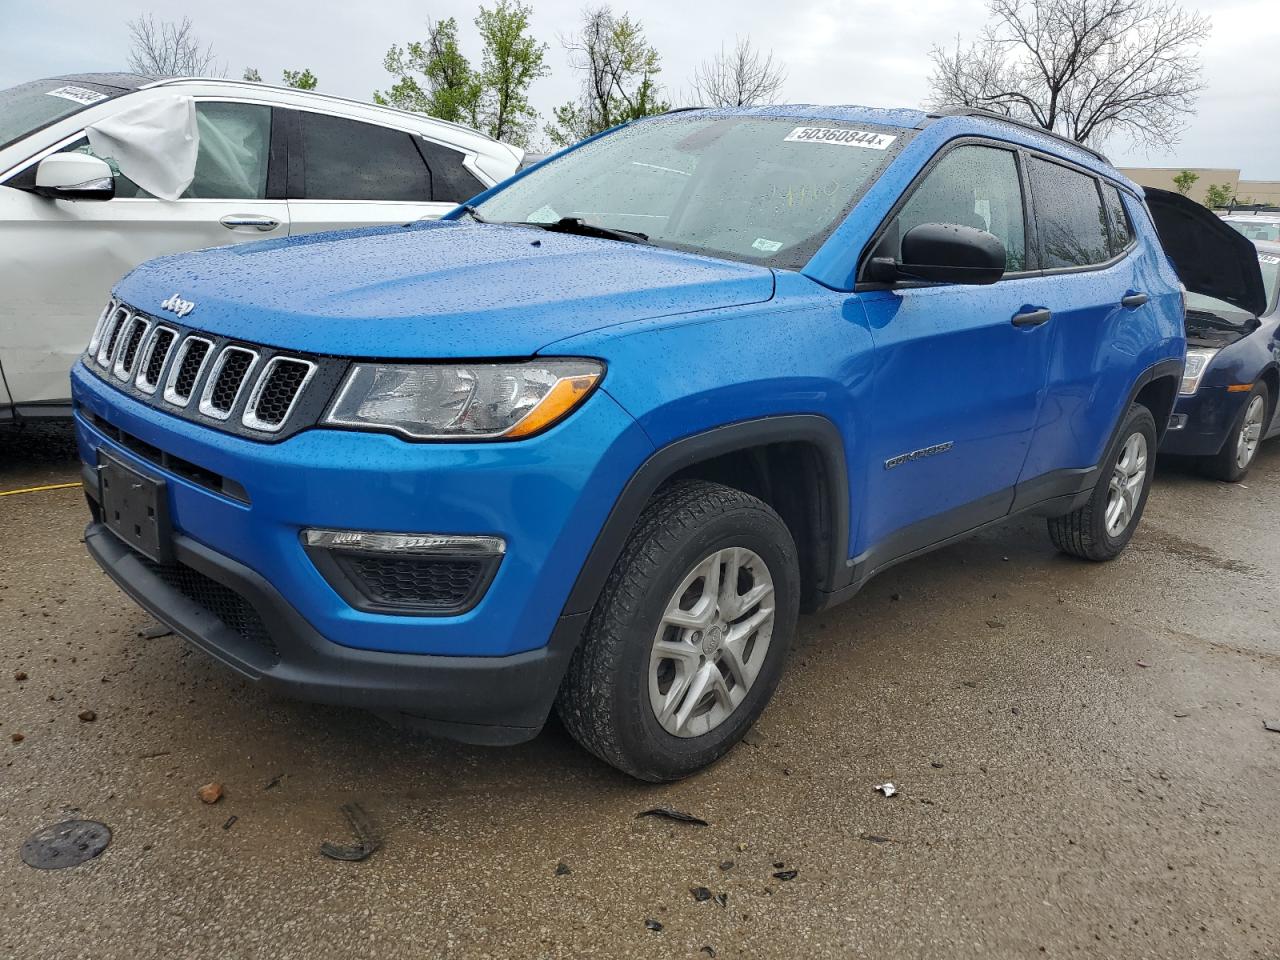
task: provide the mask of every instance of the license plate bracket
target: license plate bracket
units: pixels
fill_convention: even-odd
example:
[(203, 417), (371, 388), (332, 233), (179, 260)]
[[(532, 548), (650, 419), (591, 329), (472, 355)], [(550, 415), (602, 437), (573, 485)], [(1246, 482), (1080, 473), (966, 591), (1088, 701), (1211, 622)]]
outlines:
[(104, 523), (110, 531), (138, 552), (158, 563), (172, 562), (172, 533), (168, 513), (168, 501), (165, 481), (139, 472), (108, 453), (98, 450), (99, 491)]

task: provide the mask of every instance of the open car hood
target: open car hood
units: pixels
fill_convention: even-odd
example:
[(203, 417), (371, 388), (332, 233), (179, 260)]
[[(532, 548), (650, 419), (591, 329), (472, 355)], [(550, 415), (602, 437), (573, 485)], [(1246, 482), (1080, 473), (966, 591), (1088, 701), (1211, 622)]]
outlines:
[(1266, 292), (1254, 244), (1202, 205), (1178, 193), (1154, 188), (1145, 188), (1146, 200), (1162, 244), (1181, 280), (1188, 290), (1224, 301), (1258, 316), (1266, 311)]

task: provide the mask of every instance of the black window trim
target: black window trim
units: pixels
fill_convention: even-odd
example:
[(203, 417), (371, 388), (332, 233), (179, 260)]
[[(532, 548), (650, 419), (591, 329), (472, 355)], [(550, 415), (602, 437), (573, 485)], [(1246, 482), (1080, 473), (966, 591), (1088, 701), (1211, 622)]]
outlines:
[[(1030, 185), (1030, 159), (1034, 158), (1066, 168), (1093, 180), (1099, 203), (1106, 210), (1101, 188), (1104, 182), (1117, 188), (1122, 194), (1127, 193), (1142, 202), (1127, 187), (1111, 178), (1102, 176), (1088, 168), (1062, 157), (1032, 148), (1023, 147), (1022, 151), (1027, 159), (1028, 193)], [(1054, 268), (1043, 267), (1034, 273), (1041, 276), (1055, 276), (1085, 273), (1106, 270), (1116, 265), (1133, 253), (1138, 245), (1137, 231), (1126, 207), (1124, 214), (1133, 228), (1129, 243), (1122, 251), (1098, 263)], [(1037, 220), (1036, 233), (1037, 259), (1041, 258), (1039, 229)], [(1034, 212), (1034, 217), (1038, 218), (1038, 209), (1033, 192), (1031, 204)], [(1109, 223), (1107, 228), (1108, 246), (1112, 242)]]
[[(942, 159), (955, 150), (965, 146), (980, 146), (1004, 151), (1013, 155), (1022, 201), (1024, 229), (1024, 253), (1030, 265), (1032, 256), (1039, 265), (1039, 245), (1032, 218), (1028, 178), (1022, 151), (1017, 144), (982, 135), (965, 134), (943, 143), (913, 178), (878, 225), (859, 256), (855, 276), (854, 292), (895, 289), (907, 289), (955, 285), (934, 283), (926, 281), (901, 281), (893, 283), (874, 282), (861, 279), (873, 252), (877, 248), (889, 226)], [(1042, 271), (1029, 267), (1023, 270), (1006, 272), (997, 283), (1037, 275)]]

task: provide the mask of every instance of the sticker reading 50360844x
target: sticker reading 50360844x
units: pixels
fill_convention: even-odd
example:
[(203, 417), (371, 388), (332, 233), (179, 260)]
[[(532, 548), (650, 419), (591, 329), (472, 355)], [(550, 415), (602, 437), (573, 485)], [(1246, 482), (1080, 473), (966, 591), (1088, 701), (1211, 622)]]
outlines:
[(848, 128), (838, 128), (801, 126), (795, 128), (784, 138), (784, 142), (799, 142), (820, 143), (883, 150), (893, 143), (897, 136), (886, 134)]

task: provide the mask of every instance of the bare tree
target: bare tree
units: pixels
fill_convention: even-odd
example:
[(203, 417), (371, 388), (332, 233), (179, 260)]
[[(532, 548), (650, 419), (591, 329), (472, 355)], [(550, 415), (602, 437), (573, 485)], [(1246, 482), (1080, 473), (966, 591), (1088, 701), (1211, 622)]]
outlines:
[(786, 70), (774, 60), (772, 52), (763, 53), (752, 46), (750, 39), (739, 37), (731, 52), (722, 45), (718, 55), (695, 68), (692, 84), (696, 100), (700, 105), (734, 107), (776, 103), (786, 78)]
[(225, 76), (225, 68), (219, 66), (211, 45), (203, 46), (195, 33), (190, 19), (185, 17), (179, 22), (162, 20), (157, 22), (151, 14), (146, 14), (128, 22), (132, 40), (128, 61), (129, 68), (136, 73), (151, 77), (178, 76)]
[(991, 21), (967, 48), (957, 39), (954, 51), (936, 45), (929, 54), (934, 66), (930, 81), (932, 105), (980, 107), (1031, 122), (1083, 142), (1119, 133), (1148, 146), (1166, 146), (1176, 142), (1203, 86), (1198, 49), (1210, 32), (1210, 19), (1168, 0), (990, 0)]

